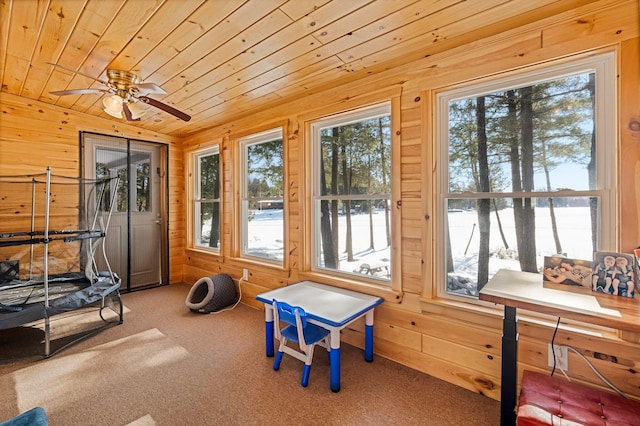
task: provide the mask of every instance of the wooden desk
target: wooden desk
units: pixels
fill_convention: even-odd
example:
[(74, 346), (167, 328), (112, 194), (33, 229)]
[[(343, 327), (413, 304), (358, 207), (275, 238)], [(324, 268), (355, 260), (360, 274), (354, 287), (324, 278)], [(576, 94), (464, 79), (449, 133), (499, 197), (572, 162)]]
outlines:
[(330, 376), (331, 374), (330, 385), (332, 391), (336, 392), (340, 391), (340, 330), (360, 317), (365, 316), (365, 360), (369, 362), (373, 361), (373, 309), (382, 302), (382, 298), (308, 281), (298, 283), (273, 290), (257, 295), (256, 299), (265, 304), (266, 355), (270, 357), (274, 355), (274, 320), (272, 303), (274, 299), (296, 306), (302, 307), (305, 311), (309, 322), (330, 330)]
[(499, 270), (479, 292), (479, 299), (503, 305), (505, 311), (503, 323), (501, 390), (501, 425), (514, 425), (516, 417), (515, 411), (517, 392), (517, 326), (516, 309), (519, 308), (583, 322), (640, 334), (640, 304), (638, 300), (593, 292), (569, 286), (557, 285), (549, 286), (543, 285), (542, 275), (538, 274), (507, 270)]

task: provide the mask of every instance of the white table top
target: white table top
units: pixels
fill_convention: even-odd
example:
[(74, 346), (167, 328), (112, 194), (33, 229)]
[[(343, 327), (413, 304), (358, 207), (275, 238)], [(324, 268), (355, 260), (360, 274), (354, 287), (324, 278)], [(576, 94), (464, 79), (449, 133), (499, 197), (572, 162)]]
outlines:
[(335, 327), (341, 327), (383, 302), (382, 298), (309, 281), (304, 281), (292, 285), (283, 287), (257, 295), (256, 299), (264, 303), (269, 304), (275, 299), (295, 306), (299, 306), (306, 311), (308, 317)]
[(523, 272), (502, 269), (498, 271), (480, 291), (480, 299), (513, 307), (574, 319), (581, 321), (634, 332), (640, 331), (640, 304), (637, 298), (633, 299), (629, 298), (592, 292), (586, 289), (561, 284), (545, 286), (541, 274)]

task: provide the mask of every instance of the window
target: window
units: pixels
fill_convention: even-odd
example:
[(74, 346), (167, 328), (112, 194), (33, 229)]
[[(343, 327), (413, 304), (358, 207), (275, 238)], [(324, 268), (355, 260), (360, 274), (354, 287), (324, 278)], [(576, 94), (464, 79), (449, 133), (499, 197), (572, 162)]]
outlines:
[(242, 179), (241, 211), (242, 217), (241, 244), (241, 255), (277, 262), (284, 262), (284, 159), (282, 135), (282, 131), (278, 129), (254, 135), (241, 139), (242, 159)]
[(385, 104), (319, 120), (311, 125), (313, 148), (312, 168), (313, 172), (312, 211), (312, 266), (314, 270), (369, 278), (389, 285), (391, 274), (390, 249), (391, 245), (391, 123), (390, 104)]
[[(97, 179), (119, 176), (120, 179), (114, 206), (114, 212), (124, 213), (128, 211), (134, 212), (147, 212), (151, 210), (151, 154), (143, 151), (133, 151), (129, 154), (126, 150), (118, 149), (96, 148), (95, 154), (96, 162), (95, 166)], [(108, 208), (111, 192), (116, 188), (107, 188), (108, 192), (103, 203), (102, 209)]]
[(221, 209), (220, 191), (221, 185), (220, 174), (220, 160), (219, 147), (215, 146), (206, 150), (197, 152), (193, 154), (194, 197), (193, 201), (194, 245), (200, 248), (220, 249)]
[(499, 268), (540, 272), (545, 257), (559, 254), (576, 259), (592, 260), (594, 250), (613, 247), (615, 211), (615, 156), (614, 107), (615, 79), (613, 53), (558, 65), (512, 77), (441, 93), (438, 98), (439, 136), (444, 148), (440, 154), (441, 171), (439, 204), (442, 214), (440, 267), (446, 280), (446, 293), (474, 297)]

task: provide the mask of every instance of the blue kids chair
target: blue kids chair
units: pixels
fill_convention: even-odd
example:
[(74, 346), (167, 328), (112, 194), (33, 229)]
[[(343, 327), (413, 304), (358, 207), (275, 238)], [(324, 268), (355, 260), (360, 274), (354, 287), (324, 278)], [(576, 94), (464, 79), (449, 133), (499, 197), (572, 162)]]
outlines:
[[(273, 299), (274, 317), (274, 333), (276, 337), (280, 342), (279, 348), (274, 361), (273, 370), (279, 370), (283, 355), (285, 352), (305, 363), (301, 383), (302, 387), (307, 387), (315, 345), (318, 344), (330, 351), (329, 330), (307, 322), (306, 312), (301, 307), (293, 306), (283, 302), (279, 302)], [(300, 351), (286, 345), (288, 340), (298, 343)], [(280, 321), (289, 324), (280, 330)]]

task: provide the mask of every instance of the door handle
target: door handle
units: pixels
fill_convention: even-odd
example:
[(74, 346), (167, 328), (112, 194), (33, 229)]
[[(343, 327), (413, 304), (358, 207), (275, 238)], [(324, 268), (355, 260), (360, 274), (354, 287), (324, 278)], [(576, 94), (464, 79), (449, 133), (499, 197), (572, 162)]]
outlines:
[(157, 220), (153, 222), (157, 224), (159, 225), (163, 222), (161, 220)]

